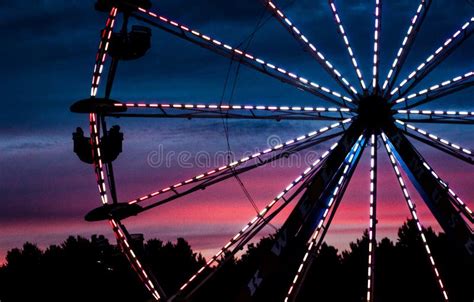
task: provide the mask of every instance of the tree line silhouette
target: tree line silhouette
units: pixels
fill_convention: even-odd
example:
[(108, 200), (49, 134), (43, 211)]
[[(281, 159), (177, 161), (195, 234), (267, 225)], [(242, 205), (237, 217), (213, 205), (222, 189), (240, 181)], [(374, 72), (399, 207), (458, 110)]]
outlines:
[[(94, 236), (90, 239), (70, 236), (61, 245), (52, 245), (43, 251), (32, 243), (25, 243), (22, 248), (15, 248), (7, 252), (6, 262), (0, 269), (0, 298), (1, 302), (12, 301), (151, 301), (148, 295), (116, 245), (110, 244), (105, 236)], [(442, 296), (413, 220), (409, 220), (399, 228), (396, 242), (384, 237), (376, 247), (375, 291), (375, 301), (443, 301)], [(348, 250), (340, 252), (333, 246), (323, 244), (308, 273), (298, 296), (298, 301), (364, 301), (366, 294), (368, 247), (368, 237), (366, 231), (362, 237), (351, 243)], [(139, 237), (134, 247), (156, 276), (165, 292), (173, 293), (196, 271), (205, 263), (204, 256), (193, 251), (190, 245), (181, 237), (174, 243), (151, 239), (141, 244)], [(437, 234), (429, 227), (425, 233), (451, 301), (474, 302), (474, 261), (455, 248), (443, 233)], [(269, 236), (249, 245), (240, 257), (231, 259), (219, 271), (211, 284), (205, 284), (199, 291), (194, 301), (232, 301), (232, 296), (254, 271), (261, 258), (271, 246), (275, 237)]]

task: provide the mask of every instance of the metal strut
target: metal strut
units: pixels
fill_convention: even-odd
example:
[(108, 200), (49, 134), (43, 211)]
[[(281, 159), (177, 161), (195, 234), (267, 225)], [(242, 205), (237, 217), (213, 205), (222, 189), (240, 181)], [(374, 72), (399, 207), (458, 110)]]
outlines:
[(474, 256), (474, 233), (458, 211), (455, 205), (457, 202), (449, 193), (446, 189), (430, 171), (424, 167), (425, 160), (418, 152), (398, 128), (395, 125), (391, 124), (385, 126), (383, 130), (387, 136), (389, 144), (394, 154), (403, 167), (430, 210), (444, 231), (457, 247), (470, 257)]
[(276, 236), (274, 245), (261, 261), (261, 265), (256, 269), (236, 297), (236, 301), (278, 301), (284, 296), (288, 283), (291, 278), (288, 274), (297, 270), (297, 259), (302, 259), (306, 245), (316, 225), (309, 223), (317, 221), (317, 217), (321, 217), (325, 211), (327, 204), (321, 198), (333, 181), (346, 157), (362, 133), (362, 126), (356, 120), (347, 130), (338, 145), (328, 157), (324, 164), (313, 178), (311, 183), (298, 203)]

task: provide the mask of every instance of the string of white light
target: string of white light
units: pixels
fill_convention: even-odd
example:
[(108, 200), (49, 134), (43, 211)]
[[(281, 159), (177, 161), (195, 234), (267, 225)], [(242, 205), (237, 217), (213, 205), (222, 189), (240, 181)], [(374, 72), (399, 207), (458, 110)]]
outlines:
[(412, 109), (408, 110), (404, 109), (399, 109), (401, 110), (397, 110), (397, 113), (402, 114), (407, 114), (428, 115), (439, 115), (458, 116), (474, 116), (474, 111), (464, 111), (444, 110), (418, 110)]
[(422, 129), (410, 124), (397, 119), (395, 121), (399, 124), (411, 130), (421, 134), (422, 135), (430, 140), (434, 141), (455, 150), (455, 151), (459, 151), (472, 157), (473, 153), (472, 151), (457, 144), (452, 143), (445, 139), (441, 138), (438, 136), (430, 133), (425, 130)]
[(255, 110), (278, 111), (286, 111), (319, 112), (337, 112), (346, 113), (351, 112), (351, 109), (343, 107), (342, 108), (332, 107), (323, 107), (301, 106), (285, 106), (263, 105), (228, 105), (206, 104), (193, 104), (185, 103), (187, 104), (167, 103), (152, 103), (130, 102), (126, 102), (124, 103), (114, 103), (114, 107), (141, 108), (147, 108), (170, 109), (180, 109), (184, 110), (189, 109), (210, 109), (226, 111), (235, 110)]
[(262, 68), (271, 70), (287, 77), (304, 85), (309, 85), (311, 88), (320, 93), (331, 97), (333, 96), (345, 102), (352, 102), (352, 99), (328, 88), (318, 84), (285, 69), (275, 65), (248, 53), (213, 38), (198, 31), (162, 16), (154, 12), (145, 9), (140, 7), (137, 10), (165, 24), (190, 34), (199, 39), (204, 41), (223, 51), (230, 53), (233, 57), (240, 58), (244, 60), (249, 60), (260, 65)]
[(443, 53), (445, 53), (449, 46), (450, 46), (454, 43), (458, 43), (462, 41), (462, 37), (463, 37), (462, 33), (466, 31), (470, 25), (474, 22), (474, 17), (473, 17), (468, 21), (457, 31), (449, 38), (432, 54), (412, 72), (410, 73), (408, 77), (401, 82), (396, 88), (391, 91), (390, 95), (394, 95), (412, 79), (416, 77), (419, 73), (421, 71), (426, 68), (427, 65), (437, 58)]
[(413, 41), (414, 37), (416, 33), (415, 27), (417, 26), (417, 22), (420, 22), (420, 17), (424, 8), (426, 15), (427, 0), (422, 0), (418, 7), (414, 16), (412, 17), (410, 25), (395, 58), (392, 64), (388, 74), (382, 88), (384, 91), (388, 87), (389, 83), (392, 78), (394, 72), (401, 67), (400, 64), (400, 60), (402, 56), (406, 55), (407, 49)]
[(470, 71), (472, 72), (465, 73), (464, 75), (455, 77), (449, 80), (443, 81), (443, 82), (439, 84), (433, 85), (431, 87), (409, 95), (407, 97), (403, 97), (398, 99), (393, 102), (397, 104), (419, 97), (425, 95), (427, 95), (432, 92), (436, 92), (444, 89), (464, 81), (469, 79), (474, 76), (474, 72)]
[(357, 91), (348, 81), (334, 66), (317, 48), (314, 44), (310, 42), (306, 36), (302, 34), (301, 30), (296, 27), (282, 11), (282, 10), (277, 7), (276, 4), (271, 1), (268, 1), (268, 5), (276, 17), (280, 19), (282, 24), (301, 41), (323, 67), (329, 70), (332, 74), (335, 77), (341, 82), (355, 95), (358, 93)]
[(411, 199), (407, 188), (400, 172), (399, 167), (392, 152), (391, 148), (388, 143), (386, 135), (382, 132), (382, 136), (384, 143), (385, 147), (389, 155), (390, 161), (395, 172), (399, 183), (408, 206), (412, 217), (416, 223), (417, 229), (421, 238), (430, 263), (445, 301), (449, 301), (448, 296), (442, 280), (433, 257), (421, 224), (417, 215), (414, 202)]
[(289, 289), (284, 300), (286, 302), (288, 302), (293, 291), (309, 258), (309, 255), (312, 253), (315, 246), (321, 230), (331, 209), (334, 204), (343, 183), (346, 177), (350, 167), (358, 151), (361, 147), (361, 142), (363, 138), (362, 134), (358, 139), (356, 143), (353, 147), (345, 162), (342, 175), (340, 177), (332, 193), (328, 203), (324, 212), (322, 216), (319, 220), (315, 231), (314, 231), (308, 244), (307, 250), (304, 256), (292, 281)]
[(315, 170), (316, 167), (339, 145), (336, 142), (315, 161), (301, 174), (295, 179), (281, 192), (263, 209), (251, 220), (233, 237), (203, 266), (184, 284), (180, 287), (180, 291), (182, 291), (208, 267), (217, 261), (221, 255), (224, 255), (227, 250), (236, 242), (261, 219), (265, 217), (277, 202), (284, 198), (287, 193), (296, 186)]
[(206, 172), (196, 176), (159, 190), (129, 201), (129, 204), (133, 204), (139, 202), (147, 200), (156, 196), (173, 190), (179, 187), (193, 183), (199, 181), (201, 181), (204, 177), (212, 175), (216, 173), (236, 167), (251, 160), (257, 159), (264, 155), (284, 148), (290, 146), (307, 139), (316, 137), (330, 130), (335, 128), (340, 127), (352, 121), (352, 119), (350, 118), (341, 122), (335, 123), (329, 126), (320, 129), (315, 131), (310, 132), (306, 134), (264, 150), (242, 158), (220, 167)]
[(359, 66), (354, 54), (353, 50), (351, 46), (345, 30), (335, 4), (334, 0), (329, 0), (329, 3), (339, 30), (339, 33), (342, 35), (344, 43), (348, 52), (353, 66), (355, 70), (361, 86), (364, 91), (367, 89), (361, 70), (360, 71)]
[(377, 221), (376, 216), (376, 175), (377, 171), (376, 152), (376, 137), (373, 133), (370, 138), (370, 186), (369, 190), (370, 194), (369, 225), (368, 260), (367, 283), (367, 293), (366, 297), (368, 302), (373, 301), (373, 295), (374, 267), (374, 263), (376, 243), (376, 225)]
[(378, 88), (378, 81), (379, 75), (378, 75), (380, 47), (379, 42), (380, 37), (381, 21), (381, 1), (383, 0), (375, 0), (375, 13), (374, 30), (373, 63), (373, 76), (372, 85), (374, 90)]

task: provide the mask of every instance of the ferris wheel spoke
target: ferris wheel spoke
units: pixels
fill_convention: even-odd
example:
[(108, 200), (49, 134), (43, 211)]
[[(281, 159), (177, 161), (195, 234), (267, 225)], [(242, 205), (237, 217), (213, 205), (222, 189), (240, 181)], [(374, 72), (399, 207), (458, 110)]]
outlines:
[(375, 269), (375, 258), (377, 241), (376, 236), (376, 232), (377, 218), (376, 214), (377, 192), (377, 144), (376, 135), (372, 134), (370, 137), (370, 187), (369, 191), (370, 193), (369, 226), (368, 260), (367, 283), (367, 293), (366, 300), (369, 302), (374, 300), (374, 291)]
[(439, 180), (425, 165), (426, 161), (405, 136), (395, 125), (386, 125), (383, 130), (388, 139), (387, 140), (393, 154), (402, 165), (410, 179), (432, 213), (448, 237), (454, 241), (458, 246), (462, 250), (471, 258), (474, 253), (474, 245), (471, 244), (474, 242), (474, 234), (468, 223), (458, 209), (457, 203), (459, 202), (453, 196)]
[(267, 159), (259, 161), (251, 165), (231, 169), (214, 177), (209, 178), (201, 183), (196, 184), (192, 187), (183, 191), (179, 191), (176, 189), (172, 190), (174, 194), (168, 197), (163, 197), (163, 199), (156, 201), (140, 209), (141, 212), (149, 210), (195, 192), (206, 188), (230, 178), (260, 167), (276, 160), (285, 158), (294, 153), (311, 147), (339, 136), (343, 133), (341, 132), (326, 136), (313, 140), (309, 141), (300, 145), (296, 145), (284, 152), (282, 151)]
[[(458, 47), (473, 33), (472, 26), (471, 26), (474, 21), (474, 17), (473, 17), (468, 21), (448, 39), (432, 54), (403, 80), (398, 86), (390, 92), (390, 96), (397, 94), (399, 98), (403, 97), (435, 68), (441, 63)], [(406, 89), (401, 89), (410, 83)]]
[(356, 166), (362, 149), (364, 148), (363, 135), (361, 135), (346, 158), (340, 174), (333, 186), (328, 197), (324, 212), (319, 218), (317, 222), (316, 228), (307, 243), (307, 249), (304, 255), (295, 275), (292, 280), (284, 301), (287, 302), (295, 299), (298, 293), (299, 286), (304, 278), (303, 278), (313, 259), (323, 241), (325, 233), (326, 233), (330, 223), (326, 223), (327, 219), (334, 214), (328, 215), (335, 212), (343, 195), (348, 182), (349, 182), (355, 167)]
[(412, 46), (425, 18), (431, 5), (432, 0), (421, 0), (421, 1), (416, 11), (415, 15), (411, 18), (411, 22), (406, 34), (394, 60), (391, 66), (388, 74), (386, 78), (382, 87), (382, 90), (386, 93), (390, 92), (401, 70), (410, 51)]
[(350, 57), (351, 62), (353, 66), (363, 91), (366, 91), (367, 89), (362, 73), (359, 67), (348, 38), (342, 22), (336, 7), (334, 0), (329, 0), (329, 3), (336, 23), (338, 27), (338, 30), (341, 35), (347, 50)]
[(448, 192), (451, 195), (455, 202), (454, 203), (462, 212), (471, 223), (474, 223), (474, 214), (473, 212), (468, 206), (450, 187), (447, 182), (444, 181), (433, 169), (426, 161), (422, 163), (425, 169), (426, 168), (432, 175)]
[(127, 230), (123, 224), (118, 220), (114, 219), (110, 219), (109, 221), (115, 235), (119, 244), (127, 259), (130, 263), (133, 269), (136, 273), (141, 281), (156, 301), (159, 301), (167, 298), (164, 292), (159, 284), (156, 280), (151, 274), (147, 273), (130, 244), (131, 240), (130, 236)]
[[(140, 202), (147, 200), (167, 192), (172, 192), (178, 188), (194, 183), (201, 182), (211, 179), (226, 172), (231, 174), (236, 172), (235, 169), (241, 165), (253, 161), (259, 161), (254, 167), (257, 167), (268, 162), (282, 157), (293, 148), (303, 144), (309, 141), (311, 144), (311, 139), (314, 139), (331, 130), (337, 128), (342, 127), (346, 124), (352, 121), (352, 119), (347, 119), (345, 120), (306, 134), (290, 140), (286, 142), (253, 154), (239, 159), (228, 164), (201, 174), (184, 181), (175, 184), (135, 199), (129, 201), (129, 204)], [(267, 156), (275, 152), (279, 152), (279, 154), (268, 160)]]
[[(279, 201), (283, 200), (284, 205), (288, 204), (297, 194), (293, 194), (289, 199), (285, 196), (297, 186), (308, 178), (315, 170), (319, 166), (321, 162), (325, 160), (330, 153), (337, 147), (338, 143), (335, 143), (316, 160), (309, 166), (282, 191), (254, 217), (233, 237), (202, 267), (184, 284), (181, 286), (179, 292), (175, 295), (179, 295), (181, 291), (185, 290), (186, 288), (208, 268), (213, 264), (219, 260), (219, 258), (227, 254), (231, 247), (247, 234), (251, 233), (255, 226), (258, 226), (259, 223), (265, 220), (266, 216), (270, 213), (272, 209)], [(233, 251), (229, 254), (232, 255)]]
[(303, 34), (299, 28), (295, 26), (293, 22), (289, 19), (281, 9), (277, 7), (273, 1), (267, 1), (266, 7), (270, 10), (277, 20), (303, 45), (304, 49), (308, 51), (329, 74), (330, 76), (334, 77), (340, 86), (355, 99), (357, 96), (357, 91), (348, 81), (334, 66), (317, 48), (314, 44), (309, 41), (307, 37)]
[(375, 10), (374, 31), (374, 35), (373, 58), (373, 68), (372, 75), (373, 73), (372, 83), (372, 87), (374, 91), (379, 89), (379, 72), (380, 50), (380, 36), (381, 28), (382, 0), (375, 0)]
[(113, 117), (139, 117), (162, 118), (184, 118), (188, 119), (199, 118), (203, 118), (207, 119), (214, 118), (244, 119), (281, 120), (343, 120), (347, 118), (347, 114), (353, 114), (352, 110), (348, 108), (328, 107), (294, 106), (251, 105), (233, 105), (199, 104), (155, 103), (119, 102), (115, 102), (112, 106), (120, 108), (142, 110), (149, 109), (160, 112), (151, 114), (145, 113), (111, 113), (106, 115)]
[(474, 125), (474, 120), (458, 117), (459, 118), (437, 117), (432, 116), (434, 117), (424, 118), (399, 118), (400, 121), (411, 123), (418, 123), (435, 124), (439, 124), (460, 125)]
[[(434, 134), (430, 133), (423, 129), (417, 127), (413, 125), (402, 121), (397, 119), (395, 122), (403, 126), (404, 132), (414, 138), (418, 139), (426, 144), (427, 144), (469, 163), (474, 165), (473, 153), (472, 151), (457, 144), (451, 142)], [(414, 132), (421, 135), (427, 139), (422, 139), (418, 136), (413, 135), (409, 132)]]
[[(219, 271), (234, 257), (237, 252), (241, 251), (250, 240), (251, 240), (274, 218), (295, 198), (306, 188), (312, 176), (311, 174), (289, 197), (284, 198), (285, 202), (280, 205), (270, 214), (264, 218), (259, 219), (250, 230), (240, 237), (241, 239), (237, 241), (232, 250), (225, 252), (219, 260), (216, 260), (218, 263), (217, 267), (204, 277), (197, 282), (196, 279), (189, 281), (193, 283), (198, 282), (190, 288), (189, 284), (185, 289), (181, 290), (168, 301), (172, 302), (177, 297), (187, 300), (191, 299), (194, 294), (198, 291), (201, 286), (210, 282), (212, 278), (216, 278)], [(200, 275), (203, 275), (201, 271)]]
[[(458, 124), (466, 124), (464, 125), (474, 124), (474, 111), (466, 111), (444, 110), (418, 110), (412, 109), (408, 110), (404, 109), (401, 109), (396, 111), (397, 114), (403, 114), (407, 116), (407, 118), (400, 118), (398, 119), (404, 122), (421, 123), (430, 123), (437, 124), (435, 123)], [(426, 118), (413, 118), (412, 115), (427, 116)]]
[(433, 101), (437, 99), (454, 93), (470, 87), (474, 85), (474, 81), (472, 80), (474, 77), (474, 72), (471, 71), (462, 75), (432, 86), (431, 87), (398, 99), (393, 102), (395, 104), (405, 104), (404, 109), (408, 109), (422, 105)]
[(397, 177), (399, 184), (404, 196), (406, 202), (410, 211), (412, 217), (416, 223), (417, 228), (419, 235), (422, 240), (423, 245), (437, 282), (442, 295), (445, 301), (449, 301), (448, 296), (438, 269), (432, 255), (431, 250), (428, 244), (425, 233), (423, 229), (416, 211), (415, 205), (410, 196), (402, 176), (400, 172), (400, 168), (397, 164), (395, 158), (389, 145), (387, 142), (387, 136), (382, 132), (382, 136), (386, 150), (388, 154), (394, 171)]
[(191, 42), (216, 53), (229, 58), (270, 76), (315, 95), (323, 100), (345, 107), (354, 101), (350, 98), (339, 93), (287, 70), (237, 48), (235, 48), (225, 43), (215, 39), (207, 35), (152, 12), (139, 7), (137, 13), (131, 13), (135, 18), (166, 31), (174, 35)]
[(359, 121), (354, 121), (339, 141), (337, 146), (314, 175), (304, 192), (286, 220), (277, 233), (271, 248), (262, 255), (259, 265), (253, 269), (249, 277), (242, 286), (237, 296), (237, 301), (257, 301), (261, 300), (272, 301), (280, 300), (286, 293), (291, 272), (298, 268), (298, 259), (303, 258), (305, 244), (309, 241), (319, 219), (324, 213), (334, 187), (341, 173), (345, 162), (363, 130)]

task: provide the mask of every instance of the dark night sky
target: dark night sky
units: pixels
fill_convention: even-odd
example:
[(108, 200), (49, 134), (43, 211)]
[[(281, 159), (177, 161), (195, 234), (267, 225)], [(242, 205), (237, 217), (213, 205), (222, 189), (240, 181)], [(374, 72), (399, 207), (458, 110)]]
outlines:
[[(3, 42), (0, 49), (2, 96), (0, 122), (0, 263), (8, 249), (28, 240), (43, 245), (58, 242), (68, 234), (112, 233), (104, 223), (85, 223), (82, 215), (99, 204), (92, 168), (78, 161), (72, 151), (71, 132), (78, 126), (87, 127), (87, 116), (72, 114), (68, 109), (72, 102), (88, 96), (94, 57), (97, 47), (99, 31), (107, 16), (93, 10), (93, 1), (0, 1), (0, 31)], [(221, 101), (230, 61), (154, 28), (152, 48), (145, 58), (120, 64), (113, 94), (119, 100), (157, 99), (172, 102), (192, 102), (215, 103)], [(178, 168), (175, 157), (168, 167), (152, 167), (146, 162), (149, 154), (163, 146), (164, 152), (190, 151), (194, 155), (199, 151), (215, 152), (227, 149), (221, 121), (119, 120), (125, 135), (124, 152), (116, 162), (119, 197), (124, 201), (199, 173), (199, 168)], [(223, 184), (158, 209), (153, 213), (129, 220), (131, 230), (167, 239), (185, 236), (193, 246), (207, 254), (221, 244), (253, 215), (252, 208), (233, 179)], [(153, 1), (155, 11), (233, 45), (238, 45), (253, 31), (264, 10), (260, 1), (166, 1)], [(336, 30), (327, 1), (276, 1), (294, 22), (322, 51), (356, 87), (357, 82), (342, 42)], [(254, 36), (248, 47), (248, 51), (333, 89), (341, 90), (287, 32), (267, 12), (264, 25)], [(467, 0), (439, 0), (434, 3), (402, 73), (403, 78), (474, 14), (474, 4)], [(314, 97), (242, 66), (232, 99), (229, 86), (224, 92), (224, 103), (326, 105)], [(365, 159), (348, 191), (341, 212), (337, 216), (330, 241), (343, 248), (368, 225), (368, 192), (360, 189), (368, 187), (367, 163)], [(339, 10), (367, 83), (371, 74), (371, 51), (373, 35), (373, 0), (338, 0)], [(323, 126), (318, 122), (236, 122), (230, 121), (230, 145), (237, 154), (265, 146), (268, 136), (276, 134), (284, 141)], [(410, 0), (388, 0), (384, 2), (381, 53), (381, 75), (385, 76), (419, 1)], [(385, 156), (381, 156), (382, 165), (380, 207), (381, 235), (389, 235), (409, 215)], [(250, 173), (242, 178), (258, 205), (263, 206), (303, 170), (304, 166), (285, 169), (278, 167)], [(452, 182), (454, 189), (473, 207), (472, 171), (467, 165), (423, 146), (422, 151), (443, 177)], [(418, 85), (415, 91), (473, 70), (474, 38), (466, 42), (427, 79)], [(432, 109), (472, 109), (474, 89), (470, 88), (451, 97), (447, 97), (425, 106)], [(472, 149), (472, 126), (455, 126), (437, 127), (425, 126), (430, 130)], [(420, 203), (421, 216), (429, 225), (435, 222)], [(328, 144), (314, 150), (319, 151), (328, 149)]]

